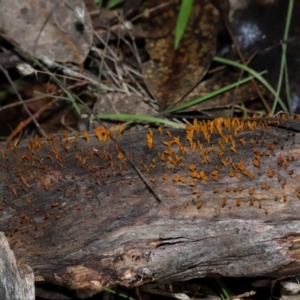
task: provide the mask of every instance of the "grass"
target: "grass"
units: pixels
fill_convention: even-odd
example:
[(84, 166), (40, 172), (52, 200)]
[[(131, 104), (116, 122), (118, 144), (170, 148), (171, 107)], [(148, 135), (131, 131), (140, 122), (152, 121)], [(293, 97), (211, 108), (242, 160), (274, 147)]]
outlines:
[(286, 61), (287, 44), (289, 31), (292, 15), (294, 4), (294, 0), (289, 0), (289, 2), (287, 14), (285, 27), (282, 45), (282, 54), (280, 66), (280, 72), (278, 80), (276, 96), (275, 97), (274, 104), (272, 108), (272, 116), (275, 112), (275, 110), (279, 101), (280, 97), (279, 97), (282, 86), (282, 81), (285, 74), (285, 85), (289, 110), (285, 110), (291, 112), (292, 114), (292, 107), (290, 93), (289, 83), (288, 79), (287, 60)]
[(192, 0), (182, 0), (181, 3), (177, 20), (175, 30), (175, 36), (174, 45), (175, 51), (179, 46), (180, 42), (183, 36), (186, 29), (194, 1)]

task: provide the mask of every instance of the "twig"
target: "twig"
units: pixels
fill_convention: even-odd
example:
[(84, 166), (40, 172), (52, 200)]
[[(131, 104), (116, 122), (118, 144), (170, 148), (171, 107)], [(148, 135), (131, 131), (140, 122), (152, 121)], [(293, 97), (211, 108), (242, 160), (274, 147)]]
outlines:
[(22, 98), (15, 85), (8, 73), (2, 66), (0, 63), (0, 69), (3, 73), (11, 85), (16, 95), (21, 103), (22, 103), (25, 110), (31, 119), (32, 120), (39, 131), (41, 135), (45, 137), (46, 134), (45, 133), (38, 122), (37, 121), (30, 111)]

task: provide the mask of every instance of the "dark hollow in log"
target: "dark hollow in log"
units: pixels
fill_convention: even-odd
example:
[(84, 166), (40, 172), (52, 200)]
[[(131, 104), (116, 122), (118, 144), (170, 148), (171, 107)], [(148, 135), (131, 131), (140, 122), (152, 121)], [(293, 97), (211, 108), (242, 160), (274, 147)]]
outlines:
[[(2, 144), (0, 150), (0, 230), (5, 232), (17, 259), (33, 269), (36, 281), (47, 281), (73, 289), (88, 289), (97, 291), (115, 284), (133, 287), (150, 282), (165, 282), (186, 280), (197, 277), (217, 275), (228, 276), (279, 276), (299, 273), (300, 197), (300, 133), (269, 125), (265, 122), (217, 119), (213, 121), (196, 122), (185, 129), (137, 131), (122, 137), (116, 136), (118, 146), (107, 137), (107, 131), (100, 129), (94, 134), (85, 134), (81, 137), (49, 136), (44, 140), (37, 139), (21, 142), (18, 146)], [(119, 147), (124, 150), (162, 200), (160, 204), (121, 153)]]

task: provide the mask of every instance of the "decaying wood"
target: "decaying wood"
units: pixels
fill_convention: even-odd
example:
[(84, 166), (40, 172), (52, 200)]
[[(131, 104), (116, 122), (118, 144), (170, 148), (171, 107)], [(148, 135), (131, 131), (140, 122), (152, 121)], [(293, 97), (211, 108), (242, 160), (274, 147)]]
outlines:
[(186, 129), (139, 131), (116, 138), (120, 146), (142, 172), (161, 199), (160, 205), (137, 174), (126, 161), (115, 144), (110, 140), (105, 141), (108, 132), (98, 130), (97, 135), (102, 137), (102, 142), (92, 133), (79, 138), (64, 136), (49, 137), (44, 141), (37, 139), (21, 142), (18, 146), (2, 144), (0, 150), (0, 189), (1, 193), (0, 230), (5, 232), (18, 261), (33, 268), (36, 281), (47, 281), (74, 289), (88, 289), (97, 291), (114, 284), (133, 286), (153, 282), (165, 282), (185, 280), (197, 277), (217, 275), (228, 276), (276, 276), (299, 274), (300, 196), (300, 133), (253, 121), (217, 120), (194, 124)]
[(32, 269), (28, 266), (24, 265), (20, 266), (17, 266), (16, 260), (14, 255), (4, 234), (0, 232), (0, 271), (0, 299), (5, 300), (14, 299), (31, 300), (35, 299), (34, 276)]

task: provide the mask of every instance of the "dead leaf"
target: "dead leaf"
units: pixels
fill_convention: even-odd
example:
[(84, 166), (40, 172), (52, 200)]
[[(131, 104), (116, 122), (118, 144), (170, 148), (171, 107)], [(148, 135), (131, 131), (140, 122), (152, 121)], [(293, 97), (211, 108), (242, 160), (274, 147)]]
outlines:
[[(160, 109), (164, 109), (175, 103), (191, 90), (203, 78), (211, 64), (216, 49), (217, 31), (216, 24), (219, 17), (219, 12), (213, 4), (211, 0), (199, 0), (195, 1), (192, 9), (192, 13), (189, 19), (188, 25), (178, 49), (174, 51), (174, 32), (180, 1), (177, 0), (161, 8), (159, 8), (149, 15), (149, 21), (151, 32), (146, 40), (146, 49), (150, 56), (150, 60), (144, 63), (142, 69), (145, 83), (148, 89), (159, 102)], [(146, 4), (149, 9), (162, 4), (161, 1), (156, 0), (154, 1), (146, 1)], [(153, 39), (155, 36), (160, 38)]]
[(43, 60), (44, 56), (53, 61), (82, 63), (85, 59), (91, 47), (93, 34), (89, 15), (82, 0), (62, 1), (58, 0), (54, 1), (46, 0), (26, 0), (22, 1), (14, 0), (2, 0), (0, 14), (0, 29), (8, 39), (17, 43), (24, 51), (28, 52), (33, 56)]

